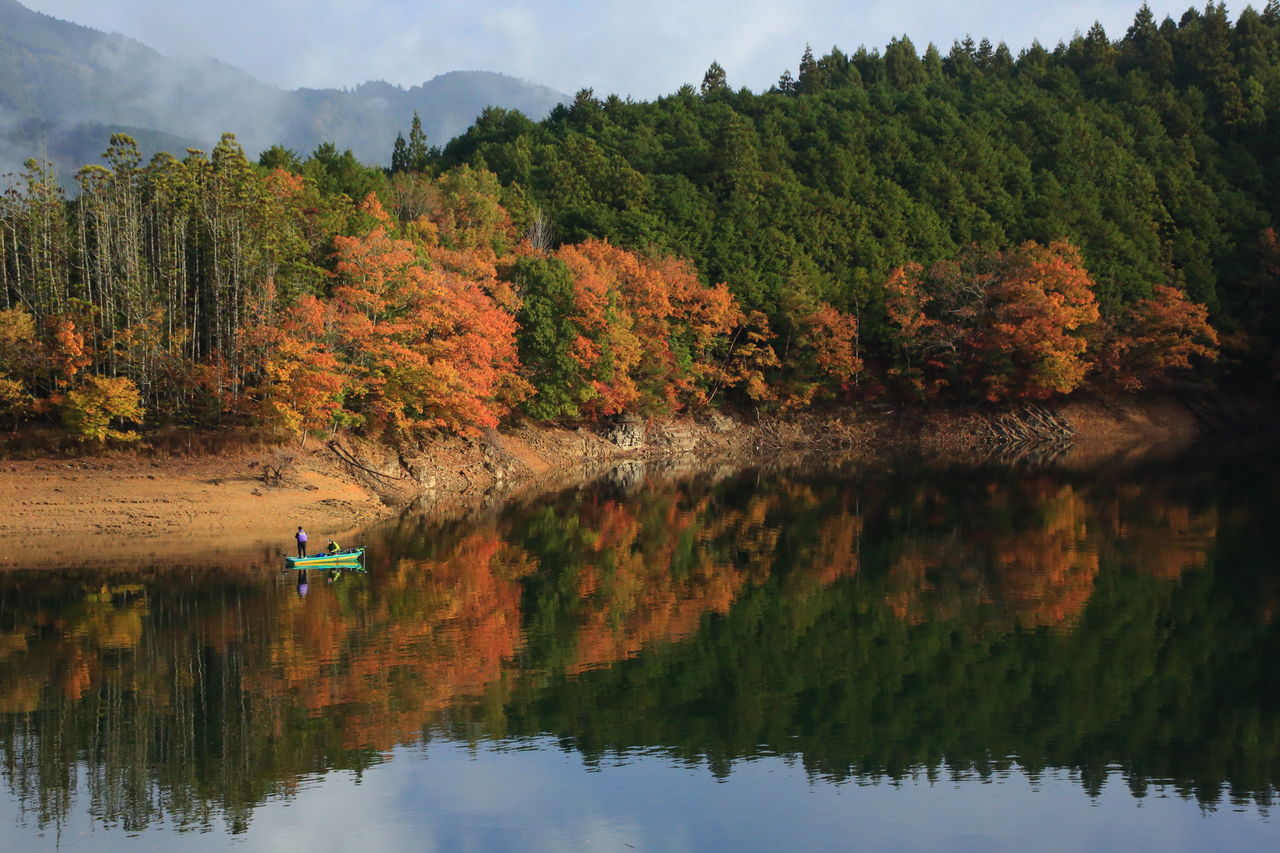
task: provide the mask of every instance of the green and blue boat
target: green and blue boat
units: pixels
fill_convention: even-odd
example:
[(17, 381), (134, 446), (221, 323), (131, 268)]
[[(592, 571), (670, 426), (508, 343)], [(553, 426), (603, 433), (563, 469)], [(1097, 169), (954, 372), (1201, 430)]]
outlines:
[(285, 556), (286, 568), (301, 570), (311, 569), (348, 568), (356, 568), (361, 567), (366, 546), (341, 550), (331, 553), (323, 553), (301, 557)]

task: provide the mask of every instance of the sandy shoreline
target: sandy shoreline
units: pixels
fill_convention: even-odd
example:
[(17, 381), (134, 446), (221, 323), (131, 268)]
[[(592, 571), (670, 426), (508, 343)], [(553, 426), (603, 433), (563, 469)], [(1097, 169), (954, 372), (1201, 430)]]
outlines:
[(74, 563), (108, 553), (115, 559), (289, 547), (295, 527), (303, 524), (315, 538), (346, 533), (384, 515), (390, 509), (376, 495), (314, 451), (298, 453), (294, 471), (282, 485), (270, 487), (262, 480), (262, 458), (272, 454), (239, 452), (228, 455), (158, 458), (120, 456), (0, 462), (0, 566)]
[[(874, 414), (845, 412), (773, 424), (742, 424), (718, 416), (712, 420), (684, 419), (648, 425), (643, 444), (626, 448), (598, 432), (528, 425), (476, 439), (441, 439), (408, 460), (384, 448), (347, 442), (335, 448), (314, 440), (309, 446), (240, 446), (224, 452), (158, 456), (135, 452), (66, 459), (0, 460), (0, 568), (69, 566), (123, 560), (175, 563), (271, 563), (292, 548), (292, 532), (302, 524), (316, 541), (331, 536), (348, 543), (356, 532), (414, 501), (454, 514), (518, 491), (529, 492), (593, 475), (627, 459), (659, 459), (693, 469), (710, 463), (750, 465), (783, 446), (875, 460), (905, 453), (913, 458), (961, 461), (979, 452), (977, 414), (949, 411), (925, 413), (882, 410)], [(1193, 441), (1201, 425), (1186, 407), (1171, 399), (1111, 401), (1074, 400), (1055, 408), (1075, 429), (1073, 447), (1060, 464), (1084, 465), (1158, 443), (1179, 447)]]

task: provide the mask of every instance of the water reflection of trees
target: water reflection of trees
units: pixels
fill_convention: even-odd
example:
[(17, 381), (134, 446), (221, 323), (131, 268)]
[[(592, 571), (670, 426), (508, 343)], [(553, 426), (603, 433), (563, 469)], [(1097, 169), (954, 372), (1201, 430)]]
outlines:
[(1232, 494), (1156, 477), (1082, 480), (967, 471), (927, 478), (783, 476), (573, 491), (470, 524), (434, 525), (412, 517), (386, 532), (370, 574), (313, 579), (304, 597), (288, 579), (131, 572), (55, 576), (15, 573), (0, 577), (0, 742), (6, 782), (25, 810), (42, 824), (64, 820), (79, 785), (99, 819), (135, 830), (163, 818), (178, 826), (247, 825), (255, 804), (291, 793), (306, 774), (337, 768), (361, 771), (394, 747), (442, 732), (467, 739), (555, 733), (592, 759), (634, 747), (661, 748), (725, 774), (735, 761), (767, 753), (795, 754), (816, 775), (873, 779), (949, 769), (989, 775), (1015, 761), (1028, 772), (1070, 767), (1090, 791), (1119, 766), (1137, 796), (1154, 782), (1213, 803), (1226, 785), (1233, 799), (1268, 802), (1280, 772), (1280, 691), (1266, 671), (1277, 650), (1273, 576), (1257, 572), (1262, 525), (1238, 479)]

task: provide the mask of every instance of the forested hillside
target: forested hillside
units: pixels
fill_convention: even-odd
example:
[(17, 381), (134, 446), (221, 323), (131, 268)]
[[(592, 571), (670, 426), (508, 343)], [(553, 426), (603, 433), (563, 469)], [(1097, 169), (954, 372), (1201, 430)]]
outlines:
[(653, 103), (633, 103), (583, 92), (541, 125), (493, 110), (446, 148), (444, 167), (464, 162), (494, 170), (503, 182), (523, 185), (550, 211), (560, 238), (605, 237), (623, 245), (659, 247), (694, 260), (710, 281), (726, 281), (746, 305), (785, 320), (790, 304), (820, 299), (858, 314), (868, 335), (888, 337), (884, 281), (897, 266), (962, 263), (975, 247), (983, 252), (1066, 239), (1080, 250), (1104, 312), (1111, 314), (1169, 284), (1209, 307), (1223, 332), (1260, 331), (1259, 277), (1271, 268), (1280, 184), (1275, 136), (1280, 115), (1280, 6), (1272, 0), (1261, 13), (1247, 7), (1232, 24), (1222, 3), (1157, 23), (1145, 5), (1117, 42), (1098, 25), (1053, 51), (1034, 44), (1015, 57), (1007, 46), (965, 39), (944, 55), (931, 45), (921, 57), (906, 36), (879, 51), (804, 53), (795, 79), (788, 71), (767, 94), (733, 89), (715, 64), (701, 83)]
[(67, 200), (46, 168), (33, 163), (0, 209), (0, 404), (13, 422), (59, 415), (81, 436), (110, 438), (122, 421), (265, 422), (293, 432), (359, 425), (369, 431), (476, 430), (519, 410), (539, 418), (577, 419), (734, 403), (785, 411), (823, 401), (935, 398), (948, 401), (1042, 399), (1088, 386), (1137, 390), (1190, 373), (1221, 381), (1274, 382), (1280, 299), (1275, 129), (1280, 121), (1280, 4), (1230, 17), (1222, 4), (1157, 24), (1145, 6), (1118, 41), (1096, 27), (1053, 50), (965, 42), (921, 55), (905, 36), (880, 51), (806, 53), (770, 92), (734, 91), (714, 63), (701, 85), (646, 104), (582, 93), (541, 123), (495, 108), (441, 152), (429, 147), (419, 122), (388, 147), (392, 170), (369, 169), (331, 144), (302, 159), (278, 145), (252, 164), (229, 135), (211, 152), (142, 162), (130, 137), (113, 137), (105, 165), (81, 170), (77, 197)]

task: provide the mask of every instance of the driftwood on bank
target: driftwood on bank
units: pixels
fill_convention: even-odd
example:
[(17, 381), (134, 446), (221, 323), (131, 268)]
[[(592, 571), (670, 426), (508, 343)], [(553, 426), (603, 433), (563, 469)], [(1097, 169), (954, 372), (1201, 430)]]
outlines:
[(390, 482), (407, 479), (403, 476), (394, 477), (372, 469), (360, 463), (351, 452), (345, 448), (335, 440), (327, 441), (327, 446), (341, 462), (348, 466)]
[(1074, 435), (1074, 429), (1065, 419), (1042, 406), (1031, 403), (1024, 403), (1017, 409), (1000, 412), (986, 417), (979, 422), (978, 439), (986, 444), (1003, 444), (1036, 442), (1069, 443)]
[(1007, 464), (1043, 464), (1051, 462), (1070, 450), (1075, 431), (1071, 424), (1060, 415), (1040, 405), (1028, 402), (1016, 408), (988, 415), (979, 419), (975, 430), (978, 443), (992, 460)]

